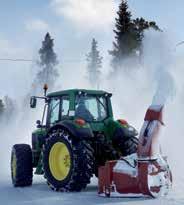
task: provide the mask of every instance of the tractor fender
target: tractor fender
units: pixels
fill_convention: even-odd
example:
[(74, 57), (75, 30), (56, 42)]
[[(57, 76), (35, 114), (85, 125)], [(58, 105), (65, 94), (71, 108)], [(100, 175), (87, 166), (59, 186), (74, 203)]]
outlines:
[(133, 137), (137, 136), (138, 134), (138, 133), (135, 128), (129, 125), (125, 126), (127, 127), (121, 126), (122, 127), (117, 127), (114, 132), (114, 136), (112, 137), (117, 138), (122, 137), (122, 136), (126, 138)]
[(104, 130), (106, 135), (107, 137), (108, 135), (108, 140), (110, 141), (118, 139), (123, 137), (126, 138), (130, 137), (134, 137), (138, 135), (138, 133), (135, 128), (134, 128), (130, 125), (129, 124), (123, 125), (117, 120), (118, 121), (116, 121), (112, 119), (111, 119), (107, 121), (106, 120), (106, 125)]
[(65, 120), (56, 124), (52, 127), (49, 129), (48, 133), (52, 132), (53, 130), (61, 128), (62, 129), (66, 129), (72, 136), (73, 137), (77, 140), (88, 140), (93, 138), (94, 136), (92, 131), (89, 125), (81, 126), (77, 125), (74, 121), (70, 120)]

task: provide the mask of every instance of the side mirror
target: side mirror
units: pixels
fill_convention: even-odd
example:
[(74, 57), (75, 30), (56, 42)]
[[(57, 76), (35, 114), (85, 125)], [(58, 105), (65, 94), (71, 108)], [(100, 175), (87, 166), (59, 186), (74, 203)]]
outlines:
[(41, 122), (42, 121), (38, 120), (36, 121), (37, 127), (37, 128), (41, 128), (42, 127)]
[(36, 97), (31, 97), (30, 102), (30, 107), (32, 108), (36, 108), (37, 102), (37, 101)]

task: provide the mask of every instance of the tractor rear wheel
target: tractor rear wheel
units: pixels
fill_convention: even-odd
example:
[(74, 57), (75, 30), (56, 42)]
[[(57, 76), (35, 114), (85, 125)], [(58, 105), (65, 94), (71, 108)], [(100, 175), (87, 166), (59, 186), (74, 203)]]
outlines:
[(129, 155), (137, 152), (138, 144), (138, 138), (134, 137), (128, 137), (122, 141), (119, 146), (120, 146), (122, 156), (127, 156)]
[(12, 182), (15, 187), (21, 187), (28, 186), (32, 185), (33, 172), (32, 159), (32, 153), (31, 148), (29, 145), (25, 144), (17, 144), (13, 146), (11, 154), (11, 172)]
[(93, 173), (93, 150), (88, 142), (84, 141), (77, 141), (73, 140), (69, 132), (62, 130), (56, 130), (51, 133), (44, 146), (43, 151), (43, 163), (44, 175), (50, 188), (56, 191), (80, 191), (86, 187), (90, 183), (90, 179)]

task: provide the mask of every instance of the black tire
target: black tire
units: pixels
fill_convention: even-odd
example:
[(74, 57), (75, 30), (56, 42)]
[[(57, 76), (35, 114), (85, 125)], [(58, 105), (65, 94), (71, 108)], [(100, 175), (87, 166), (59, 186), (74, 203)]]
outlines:
[[(43, 164), (44, 176), (47, 180), (47, 184), (48, 184), (50, 188), (56, 191), (65, 191), (67, 192), (80, 191), (85, 188), (90, 182), (90, 178), (92, 177), (93, 173), (93, 150), (88, 142), (84, 141), (74, 141), (71, 136), (69, 132), (62, 130), (55, 130), (50, 134), (48, 139), (47, 139), (43, 149)], [(58, 143), (59, 142), (64, 143), (70, 153), (71, 163), (68, 175), (63, 179), (61, 180), (56, 179), (52, 174), (50, 169), (49, 160), (49, 155), (52, 148), (54, 144)]]
[(98, 146), (96, 151), (95, 149), (95, 153), (97, 153), (97, 155), (95, 155), (94, 172), (95, 176), (98, 178), (98, 170), (100, 166), (104, 166), (106, 162), (111, 160), (115, 160), (119, 159), (121, 155), (119, 155), (119, 154), (114, 148), (111, 143), (102, 142), (101, 144), (99, 141), (99, 146)]
[(121, 151), (122, 156), (127, 156), (129, 155), (137, 152), (138, 144), (138, 138), (134, 137), (128, 137), (124, 139), (125, 140), (120, 143)]
[(12, 184), (16, 187), (20, 187), (31, 186), (32, 184), (33, 173), (32, 158), (32, 151), (30, 146), (26, 144), (17, 144), (12, 147), (11, 158), (11, 170)]

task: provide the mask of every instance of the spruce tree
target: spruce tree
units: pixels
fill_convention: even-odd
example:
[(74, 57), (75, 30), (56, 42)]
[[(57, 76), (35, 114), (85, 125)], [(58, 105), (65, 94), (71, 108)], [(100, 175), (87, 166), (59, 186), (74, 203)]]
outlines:
[(115, 70), (121, 67), (123, 60), (127, 58), (128, 57), (134, 57), (134, 60), (139, 59), (136, 57), (141, 57), (142, 49), (142, 43), (144, 36), (144, 31), (147, 29), (152, 28), (156, 30), (157, 31), (161, 31), (160, 29), (155, 22), (151, 21), (151, 22), (146, 21), (145, 19), (141, 17), (141, 18), (132, 19), (132, 17), (131, 13), (128, 9), (128, 5), (127, 0), (122, 0), (120, 4), (119, 9), (117, 13), (118, 17), (114, 20), (116, 21), (114, 33), (115, 33), (115, 42), (113, 42), (113, 50), (108, 52), (113, 56), (112, 63), (112, 65), (114, 69)]
[(103, 57), (100, 56), (100, 52), (98, 50), (98, 42), (94, 39), (92, 39), (91, 50), (86, 56), (87, 56), (87, 68), (89, 80), (90, 84), (94, 87), (99, 88), (100, 82), (100, 73), (101, 75), (100, 69), (102, 66), (102, 61)]
[(36, 79), (36, 83), (35, 81), (34, 86), (43, 86), (43, 84), (47, 83), (51, 90), (53, 88), (56, 78), (57, 80), (58, 72), (55, 66), (58, 64), (56, 52), (55, 54), (54, 49), (54, 38), (53, 40), (48, 32), (45, 36), (43, 43), (42, 41), (42, 46), (39, 51), (39, 54), (40, 58), (38, 64), (39, 65), (41, 69), (37, 74)]
[(121, 61), (127, 57), (132, 55), (136, 55), (137, 48), (140, 46), (141, 42), (141, 37), (134, 23), (131, 18), (132, 17), (131, 13), (128, 9), (128, 5), (126, 0), (122, 0), (122, 1), (119, 7), (119, 11), (117, 12), (118, 18), (115, 19), (116, 21), (114, 33), (115, 33), (115, 42), (113, 42), (113, 50), (108, 52), (113, 56), (112, 64), (115, 69), (121, 65)]

